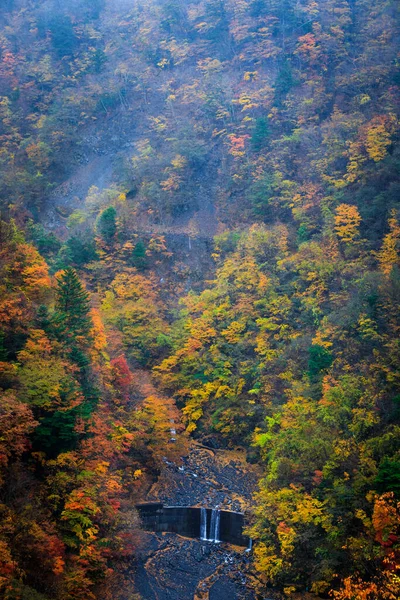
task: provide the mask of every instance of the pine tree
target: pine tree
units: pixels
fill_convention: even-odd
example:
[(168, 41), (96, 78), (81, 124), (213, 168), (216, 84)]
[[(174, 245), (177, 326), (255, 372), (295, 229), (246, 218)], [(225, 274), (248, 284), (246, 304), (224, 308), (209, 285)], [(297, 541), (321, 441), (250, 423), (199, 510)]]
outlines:
[(148, 261), (146, 253), (146, 247), (144, 243), (140, 240), (135, 246), (132, 252), (132, 264), (140, 271), (145, 270), (148, 266)]
[(68, 336), (66, 337), (88, 336), (90, 330), (92, 326), (91, 320), (89, 316), (90, 305), (89, 300), (89, 295), (82, 285), (76, 272), (73, 268), (67, 268), (59, 278), (56, 291), (57, 296), (56, 303), (56, 311), (54, 317), (56, 327), (61, 337)]
[(269, 145), (269, 140), (271, 133), (268, 118), (262, 117), (256, 120), (251, 139), (252, 148), (255, 152), (259, 152), (265, 148)]

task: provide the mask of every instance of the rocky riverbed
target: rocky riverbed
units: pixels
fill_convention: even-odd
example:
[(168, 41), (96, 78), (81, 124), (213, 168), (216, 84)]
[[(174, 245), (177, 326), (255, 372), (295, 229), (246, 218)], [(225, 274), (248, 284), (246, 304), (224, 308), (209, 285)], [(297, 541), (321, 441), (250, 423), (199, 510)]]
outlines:
[(242, 549), (234, 548), (224, 544), (214, 544), (197, 540), (191, 540), (171, 534), (158, 535), (154, 534), (146, 534), (144, 544), (147, 552), (142, 557), (138, 564), (136, 575), (136, 588), (142, 600), (254, 600), (255, 596), (251, 588), (250, 582), (246, 573), (250, 560), (249, 554)]
[[(171, 534), (142, 533), (135, 576), (136, 589), (142, 600), (254, 600), (256, 597), (252, 588), (249, 572), (251, 553), (247, 549), (186, 538)], [(257, 474), (256, 469), (247, 463), (245, 454), (241, 449), (231, 451), (206, 448), (193, 442), (187, 455), (174, 462), (164, 459), (164, 466), (158, 480), (148, 492), (145, 501), (159, 501), (167, 505), (182, 506), (199, 506), (245, 512), (250, 507), (252, 494), (256, 486)]]
[(159, 501), (167, 505), (182, 506), (202, 506), (208, 508), (216, 508), (244, 512), (251, 504), (252, 495), (255, 489), (257, 481), (257, 473), (255, 468), (247, 463), (245, 451), (239, 450), (216, 450), (192, 443), (188, 455), (181, 458), (179, 462), (174, 462), (164, 459), (164, 467), (158, 480), (151, 489), (146, 499), (148, 501)]

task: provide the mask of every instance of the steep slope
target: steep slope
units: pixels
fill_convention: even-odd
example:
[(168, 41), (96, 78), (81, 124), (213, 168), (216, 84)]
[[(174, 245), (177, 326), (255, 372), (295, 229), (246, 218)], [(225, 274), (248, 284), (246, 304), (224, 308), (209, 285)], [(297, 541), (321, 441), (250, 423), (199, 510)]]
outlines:
[[(252, 586), (262, 597), (272, 584), (288, 597), (309, 592), (342, 600), (396, 600), (398, 596), (399, 396), (399, 54), (399, 4), (394, 0), (92, 0), (4, 0), (0, 12), (0, 200), (1, 204), (0, 297), (1, 475), (0, 588), (9, 600), (117, 598), (134, 576), (129, 564), (142, 542), (132, 505), (152, 489), (153, 496), (198, 503), (204, 500), (203, 477), (213, 480), (209, 503), (238, 502), (248, 479), (208, 458), (196, 443), (218, 448), (222, 456), (239, 445), (262, 470), (250, 529), (255, 543)], [(184, 593), (178, 584), (171, 593), (211, 597), (234, 594), (229, 556), (219, 549), (208, 556)], [(159, 565), (168, 567), (187, 551), (193, 559), (198, 553), (198, 544), (170, 538), (155, 542), (148, 572), (157, 580)], [(175, 572), (168, 568), (153, 585), (142, 569), (142, 595), (157, 596)], [(200, 472), (196, 483), (177, 469), (181, 455)], [(174, 416), (187, 429), (177, 444), (169, 443)], [(44, 564), (40, 577), (34, 564)]]

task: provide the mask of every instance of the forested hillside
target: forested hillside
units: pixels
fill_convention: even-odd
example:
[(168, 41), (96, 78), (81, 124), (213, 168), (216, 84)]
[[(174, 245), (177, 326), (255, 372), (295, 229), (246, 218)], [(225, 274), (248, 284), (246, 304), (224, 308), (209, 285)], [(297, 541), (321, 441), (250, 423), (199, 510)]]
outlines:
[[(263, 470), (247, 529), (254, 542), (251, 569), (254, 592), (261, 599), (271, 590), (290, 598), (333, 597), (339, 600), (397, 600), (400, 596), (399, 549), (400, 495), (400, 296), (399, 3), (394, 0), (2, 0), (0, 22), (0, 592), (8, 600), (137, 599), (131, 567), (139, 545), (140, 525), (133, 507), (163, 470), (163, 461), (180, 456), (191, 439), (220, 448), (245, 448), (248, 460)], [(181, 421), (186, 431), (175, 445), (170, 443), (170, 423)], [(142, 394), (141, 378), (151, 375), (160, 393)]]

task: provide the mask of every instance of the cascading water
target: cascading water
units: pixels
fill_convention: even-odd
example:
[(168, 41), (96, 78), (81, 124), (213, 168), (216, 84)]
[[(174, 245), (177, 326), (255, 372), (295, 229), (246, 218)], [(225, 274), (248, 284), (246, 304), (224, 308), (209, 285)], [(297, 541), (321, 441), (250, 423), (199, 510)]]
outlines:
[(216, 509), (212, 509), (210, 527), (210, 534), (209, 541), (211, 541), (215, 543), (219, 543), (220, 527), (220, 510)]
[(207, 511), (205, 508), (201, 508), (200, 511), (200, 539), (204, 541), (207, 541)]
[(215, 524), (214, 541), (217, 543), (221, 542), (220, 541), (220, 519), (221, 515), (220, 510), (216, 510), (216, 520)]
[(187, 537), (200, 539), (205, 542), (216, 543), (229, 543), (246, 548), (251, 551), (252, 543), (243, 531), (245, 524), (244, 513), (202, 507), (178, 506), (165, 506), (159, 502), (137, 504), (144, 531), (169, 532)]
[(209, 528), (209, 534), (207, 537), (207, 527), (208, 523), (207, 514), (207, 508), (200, 508), (200, 539), (203, 541), (208, 541), (216, 543), (220, 543), (220, 520), (221, 514), (220, 510), (216, 509), (211, 509), (211, 516)]

